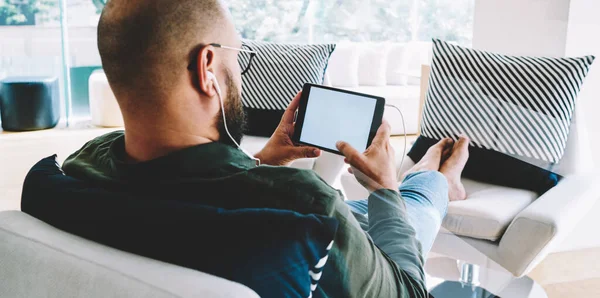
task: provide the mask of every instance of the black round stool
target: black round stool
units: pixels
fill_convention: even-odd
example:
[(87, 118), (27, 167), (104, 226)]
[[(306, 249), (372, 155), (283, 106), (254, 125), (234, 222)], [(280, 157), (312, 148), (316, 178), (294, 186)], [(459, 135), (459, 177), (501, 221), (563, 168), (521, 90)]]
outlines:
[(2, 128), (7, 131), (26, 131), (48, 129), (56, 126), (60, 118), (60, 104), (58, 79), (54, 77), (8, 77), (0, 81), (0, 115), (2, 123)]

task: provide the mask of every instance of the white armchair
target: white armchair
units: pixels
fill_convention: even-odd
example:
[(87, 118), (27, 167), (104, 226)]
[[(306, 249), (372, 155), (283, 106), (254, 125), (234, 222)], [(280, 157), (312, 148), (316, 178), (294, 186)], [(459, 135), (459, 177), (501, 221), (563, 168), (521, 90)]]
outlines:
[(211, 275), (197, 271), (131, 254), (98, 244), (59, 230), (24, 213), (17, 211), (0, 212), (0, 297), (12, 298), (31, 297), (87, 297), (91, 298), (120, 297), (140, 298), (145, 297), (197, 297), (230, 298), (236, 297), (259, 298), (256, 293), (244, 285)]
[[(581, 113), (576, 112), (572, 125), (565, 155), (561, 161), (553, 170), (565, 177), (557, 186), (539, 197), (534, 192), (492, 185), (463, 179), (468, 196), (467, 200), (449, 203), (448, 212), (428, 259), (426, 267), (428, 274), (447, 280), (460, 281), (459, 286), (470, 285), (475, 292), (478, 285), (501, 297), (547, 297), (541, 288), (534, 282), (525, 276), (551, 252), (555, 251), (562, 242), (576, 227), (578, 222), (589, 212), (600, 197), (600, 177), (589, 173), (592, 168), (589, 145), (585, 127), (576, 123), (583, 123)], [(341, 181), (348, 198), (352, 199), (364, 196), (365, 192), (351, 175), (343, 174)], [(493, 281), (489, 272), (505, 272), (510, 279), (498, 284), (498, 274)], [(401, 171), (405, 171), (414, 164), (410, 159), (406, 159)], [(424, 66), (422, 78), (427, 82), (429, 67)], [(453, 270), (443, 270), (448, 264), (448, 260), (455, 263)]]

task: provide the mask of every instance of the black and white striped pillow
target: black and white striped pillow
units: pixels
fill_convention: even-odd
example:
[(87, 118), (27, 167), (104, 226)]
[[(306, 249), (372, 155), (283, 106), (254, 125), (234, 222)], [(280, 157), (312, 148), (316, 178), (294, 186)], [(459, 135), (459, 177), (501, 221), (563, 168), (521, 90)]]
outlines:
[(575, 101), (586, 76), (594, 60), (593, 56), (570, 58), (519, 57), (502, 55), (465, 48), (433, 39), (433, 57), (429, 83), (421, 126), (421, 134), (426, 137), (437, 139), (464, 134), (471, 138), (473, 146), (498, 151), (506, 154), (537, 159), (557, 164), (563, 156), (575, 107)]
[[(247, 118), (247, 133), (251, 135), (270, 136), (276, 128), (284, 111), (294, 97), (302, 88), (305, 83), (323, 84), (326, 70), (330, 56), (335, 48), (335, 44), (316, 44), (312, 45), (280, 44), (245, 40), (242, 42), (257, 53), (248, 72), (242, 78), (242, 100)], [(247, 53), (242, 52), (239, 58), (244, 65), (250, 57)]]

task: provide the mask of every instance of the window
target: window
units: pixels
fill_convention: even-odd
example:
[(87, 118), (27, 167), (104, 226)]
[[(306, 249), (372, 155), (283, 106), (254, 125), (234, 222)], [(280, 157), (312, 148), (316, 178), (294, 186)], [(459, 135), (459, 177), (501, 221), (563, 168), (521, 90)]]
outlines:
[[(62, 106), (64, 107), (64, 70), (61, 52), (61, 39), (59, 18), (60, 14), (59, 0), (0, 0), (0, 78), (11, 76), (40, 76), (55, 77), (59, 79)], [(66, 109), (63, 109), (62, 113), (64, 117)]]
[(74, 122), (82, 122), (90, 118), (89, 93), (89, 88), (88, 83), (90, 75), (95, 71), (101, 68), (101, 60), (97, 45), (97, 26), (101, 12), (107, 0), (67, 0), (67, 19), (69, 42), (70, 70), (72, 113)]
[[(50, 29), (48, 25), (54, 23), (58, 24), (59, 11), (58, 0), (0, 0), (0, 47), (0, 78), (6, 76), (59, 76), (61, 64), (60, 57), (60, 31)], [(58, 49), (57, 55), (49, 55), (45, 49)]]
[(75, 122), (89, 118), (88, 87), (88, 79), (91, 72), (102, 67), (98, 52), (96, 38), (96, 28), (100, 13), (106, 0), (65, 0), (67, 9), (68, 59), (70, 82), (71, 104), (68, 109), (65, 100), (66, 96), (65, 87), (66, 74), (62, 58), (62, 43), (60, 17), (61, 2), (57, 0), (0, 0), (0, 67), (0, 78), (7, 76), (53, 76), (59, 78), (61, 89), (62, 120), (66, 120), (67, 110), (72, 113), (68, 116)]
[(244, 38), (278, 42), (300, 42), (311, 43), (347, 41), (362, 42), (372, 41), (377, 42), (390, 41), (394, 42), (427, 41), (435, 37), (465, 45), (471, 45), (473, 20), (474, 0), (312, 0), (290, 0), (286, 1), (266, 0), (228, 0), (236, 26)]
[[(435, 37), (465, 45), (471, 45), (473, 20), (474, 0), (260, 0), (225, 0), (229, 5), (236, 26), (244, 38), (276, 42), (307, 43), (335, 43), (344, 41), (365, 42), (392, 42), (427, 41)], [(61, 92), (64, 108), (63, 117), (66, 113), (64, 82), (66, 78), (62, 57), (60, 11), (62, 0), (0, 0), (0, 77), (25, 75), (38, 76), (57, 76), (61, 81)], [(102, 67), (96, 41), (96, 28), (100, 13), (107, 0), (64, 0), (66, 5), (68, 42), (67, 57), (69, 67), (72, 119), (77, 121), (89, 118), (88, 80), (90, 73)]]

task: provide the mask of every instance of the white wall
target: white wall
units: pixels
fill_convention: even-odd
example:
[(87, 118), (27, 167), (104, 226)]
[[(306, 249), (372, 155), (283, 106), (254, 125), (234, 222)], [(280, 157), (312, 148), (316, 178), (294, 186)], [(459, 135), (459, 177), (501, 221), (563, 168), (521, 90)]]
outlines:
[[(596, 59), (582, 89), (578, 100), (584, 111), (587, 111), (585, 120), (589, 131), (592, 148), (600, 148), (600, 1), (596, 0), (571, 0), (570, 13), (566, 46), (566, 56), (596, 55)], [(600, 166), (600, 157), (599, 150), (594, 150), (596, 154), (592, 154), (595, 160), (595, 166)]]
[[(581, 91), (578, 101), (578, 106), (582, 111), (592, 146), (597, 172), (599, 172), (600, 158), (599, 152), (600, 142), (600, 1), (596, 0), (476, 0), (474, 22), (473, 47), (480, 49), (514, 55), (551, 56), (577, 56), (595, 54), (597, 59)], [(600, 247), (600, 234), (597, 229), (600, 225), (600, 199), (593, 208), (580, 215), (581, 221), (575, 229), (558, 249), (559, 251), (579, 249), (589, 247)]]
[[(582, 89), (578, 102), (583, 111), (587, 128), (590, 134), (590, 139), (594, 148), (600, 148), (600, 118), (597, 114), (600, 110), (600, 52), (600, 1), (595, 0), (476, 0), (474, 22), (473, 48), (514, 55), (549, 56), (555, 57), (588, 55), (593, 54), (598, 58)], [(596, 165), (600, 165), (600, 155), (596, 154), (593, 158)]]
[[(585, 113), (587, 126), (592, 147), (592, 154), (595, 160), (595, 168), (600, 172), (600, 149), (600, 103), (600, 0), (571, 0), (566, 51), (567, 56), (595, 55), (596, 59), (582, 89), (578, 100)], [(600, 200), (594, 207), (585, 215), (574, 232), (563, 243), (561, 250), (571, 250), (586, 247), (600, 247), (600, 233), (598, 229), (600, 225)]]
[(514, 55), (554, 56), (552, 57), (565, 56), (565, 41), (567, 33), (567, 26), (569, 15), (569, 6), (570, 0), (476, 0), (475, 7), (473, 44), (474, 48)]

